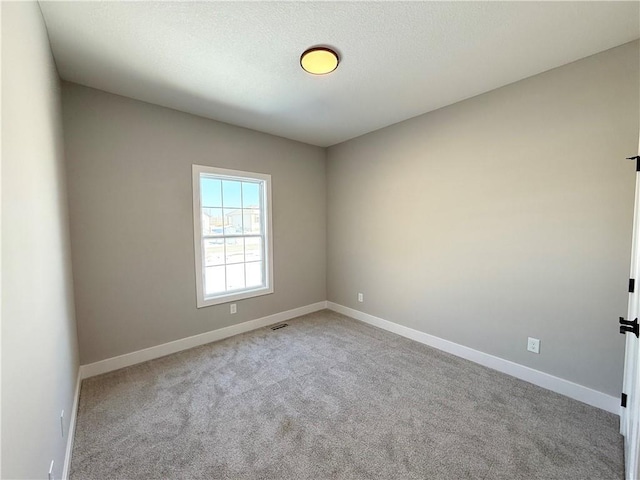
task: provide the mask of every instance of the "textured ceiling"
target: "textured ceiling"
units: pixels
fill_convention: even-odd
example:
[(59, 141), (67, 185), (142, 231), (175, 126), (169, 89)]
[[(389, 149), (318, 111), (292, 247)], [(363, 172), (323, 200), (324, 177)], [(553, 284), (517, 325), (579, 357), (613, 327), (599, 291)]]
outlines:
[[(640, 4), (636, 2), (241, 2), (51, 2), (40, 2), (60, 75), (63, 79), (152, 103), (316, 145), (331, 145), (507, 84), (636, 39), (640, 36)], [(334, 46), (342, 56), (339, 68), (329, 76), (309, 76), (299, 66), (299, 55), (307, 48), (317, 44)]]

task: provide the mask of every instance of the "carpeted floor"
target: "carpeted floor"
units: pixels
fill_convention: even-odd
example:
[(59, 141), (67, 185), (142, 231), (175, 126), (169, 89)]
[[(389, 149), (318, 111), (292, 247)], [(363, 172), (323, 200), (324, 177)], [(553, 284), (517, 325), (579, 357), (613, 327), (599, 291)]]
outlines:
[(623, 479), (623, 450), (617, 416), (326, 310), (288, 321), (289, 326), (278, 330), (262, 329), (90, 379), (82, 383), (71, 469), (71, 480), (108, 479), (333, 479)]

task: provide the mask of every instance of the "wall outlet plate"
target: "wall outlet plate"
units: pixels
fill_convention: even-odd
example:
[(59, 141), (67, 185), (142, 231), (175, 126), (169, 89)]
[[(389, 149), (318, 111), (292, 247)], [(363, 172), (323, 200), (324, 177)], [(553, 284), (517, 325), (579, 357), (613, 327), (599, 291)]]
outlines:
[(364, 298), (363, 293), (358, 293), (357, 298), (359, 300), (357, 301), (362, 303), (364, 300)]
[(533, 353), (539, 354), (540, 352), (540, 340), (535, 338), (529, 337), (528, 336), (527, 350)]
[(237, 313), (237, 305), (235, 303), (230, 305), (230, 314), (234, 314)]

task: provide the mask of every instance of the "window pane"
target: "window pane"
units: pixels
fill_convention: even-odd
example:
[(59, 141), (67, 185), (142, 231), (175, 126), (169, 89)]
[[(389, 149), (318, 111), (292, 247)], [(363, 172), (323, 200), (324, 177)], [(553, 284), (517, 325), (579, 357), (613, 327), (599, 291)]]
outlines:
[(263, 283), (262, 277), (263, 279), (262, 268), (263, 262), (253, 262), (245, 264), (246, 270), (246, 287), (254, 287), (261, 286)]
[(261, 234), (261, 218), (259, 209), (243, 209), (243, 223), (244, 233), (249, 234)]
[(234, 290), (238, 289), (245, 288), (244, 270), (244, 263), (229, 265), (226, 266), (226, 272), (227, 276), (226, 281), (227, 290)]
[(224, 239), (210, 239), (204, 241), (205, 259), (205, 266), (223, 265), (225, 264), (224, 247)]
[(242, 182), (243, 205), (241, 205), (245, 208), (253, 207), (258, 209), (260, 206), (260, 184), (256, 183), (252, 183)]
[(203, 235), (223, 235), (223, 223), (222, 208), (202, 208), (202, 225)]
[(244, 262), (244, 238), (228, 238), (225, 240), (226, 244), (226, 262), (227, 264)]
[(222, 181), (223, 201), (224, 207), (231, 207), (240, 208), (242, 207), (241, 198), (241, 182), (237, 181)]
[(223, 292), (225, 291), (225, 266), (217, 266), (213, 267), (205, 267), (205, 291), (206, 295), (210, 295)]
[(262, 260), (262, 238), (258, 237), (246, 237), (245, 240), (245, 261), (248, 262), (254, 261), (258, 261)]
[(222, 207), (221, 182), (220, 180), (212, 179), (204, 177), (201, 177), (201, 207)]
[(243, 220), (242, 215), (242, 209), (228, 209), (224, 208), (224, 234), (242, 234), (242, 224)]

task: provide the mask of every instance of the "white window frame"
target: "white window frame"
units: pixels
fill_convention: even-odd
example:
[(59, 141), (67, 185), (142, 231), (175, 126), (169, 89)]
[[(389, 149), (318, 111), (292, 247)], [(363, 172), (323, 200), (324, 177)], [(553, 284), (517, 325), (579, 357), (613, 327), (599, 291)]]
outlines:
[[(197, 308), (221, 304), (273, 293), (273, 254), (272, 231), (271, 175), (265, 174), (226, 169), (192, 164), (194, 237), (195, 263), (197, 300)], [(250, 180), (263, 182), (262, 203), (264, 207), (264, 213), (262, 237), (264, 242), (264, 275), (265, 285), (253, 288), (247, 288), (227, 293), (206, 296), (204, 286), (204, 273), (205, 275), (203, 244), (204, 237), (202, 229), (202, 212), (200, 188), (201, 174), (208, 174), (226, 180), (245, 181)]]

